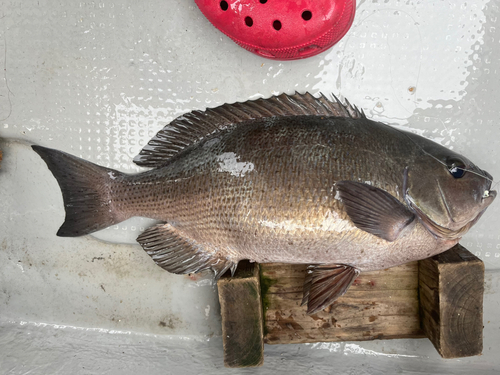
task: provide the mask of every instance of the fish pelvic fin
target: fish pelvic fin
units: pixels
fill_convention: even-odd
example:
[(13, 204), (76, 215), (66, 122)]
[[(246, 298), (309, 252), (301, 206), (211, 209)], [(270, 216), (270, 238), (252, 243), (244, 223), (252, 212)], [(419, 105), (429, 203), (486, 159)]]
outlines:
[(220, 254), (209, 251), (200, 244), (186, 236), (170, 224), (159, 224), (147, 229), (136, 239), (146, 252), (155, 262), (159, 266), (171, 273), (178, 274), (196, 273), (208, 269), (212, 269), (215, 273), (216, 280), (221, 277), (229, 268), (234, 275), (238, 262), (231, 259)]
[(61, 237), (77, 237), (103, 229), (126, 219), (113, 205), (110, 195), (110, 187), (117, 183), (114, 181), (125, 175), (123, 173), (97, 165), (61, 151), (34, 145), (32, 149), (41, 156), (56, 179), (60, 187), (63, 197), (66, 215), (65, 220), (56, 234)]
[(361, 272), (357, 268), (347, 265), (330, 264), (332, 265), (313, 265), (308, 268), (303, 290), (303, 297), (301, 305), (307, 305), (307, 314), (310, 315), (318, 312), (326, 308), (335, 302), (340, 297), (346, 293), (348, 289)]

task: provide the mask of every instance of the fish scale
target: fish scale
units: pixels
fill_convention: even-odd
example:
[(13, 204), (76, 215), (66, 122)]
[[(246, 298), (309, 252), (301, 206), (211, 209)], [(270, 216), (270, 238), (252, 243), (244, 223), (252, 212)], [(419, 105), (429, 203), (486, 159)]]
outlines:
[[(179, 159), (169, 166), (169, 170), (179, 170), (179, 174), (172, 172), (166, 175), (163, 169), (158, 170), (155, 177), (159, 182), (152, 191), (145, 190), (139, 191), (136, 200), (125, 193), (133, 203), (128, 205), (128, 216), (146, 216), (165, 221), (173, 221), (186, 236), (204, 244), (214, 244), (218, 247), (236, 247), (239, 241), (231, 231), (230, 216), (234, 222), (246, 223), (249, 228), (239, 229), (250, 232), (263, 221), (285, 222), (292, 217), (298, 218), (296, 226), (321, 227), (322, 216), (314, 212), (320, 212), (324, 215), (324, 210), (320, 209), (316, 190), (324, 186), (324, 179), (329, 180), (327, 185), (334, 185), (334, 179), (327, 176), (335, 176), (334, 171), (315, 168), (310, 164), (322, 160), (330, 160), (327, 154), (316, 152), (324, 147), (314, 147), (319, 141), (318, 132), (312, 131), (310, 137), (304, 138), (305, 130), (310, 131), (314, 123), (310, 118), (297, 125), (301, 142), (292, 148), (272, 148), (272, 144), (280, 144), (282, 139), (298, 131), (291, 128), (289, 120), (284, 124), (277, 120), (275, 125), (279, 131), (268, 125), (256, 123), (247, 126), (247, 134), (228, 132), (226, 136), (219, 135), (222, 140), (214, 146), (207, 148), (200, 146), (189, 154), (196, 160), (205, 160), (205, 170), (199, 171), (186, 181), (183, 177), (190, 174), (190, 162), (184, 159)], [(252, 160), (255, 165), (255, 177), (251, 172), (245, 177), (233, 176), (228, 172), (218, 172), (220, 166), (215, 157), (228, 150), (236, 150), (240, 160)], [(370, 164), (363, 160), (345, 169), (343, 174), (337, 170), (337, 179), (363, 179), (368, 177), (360, 167), (372, 168)], [(210, 187), (211, 195), (209, 199), (210, 204), (189, 204), (194, 198), (193, 191), (199, 191), (199, 185), (203, 185), (208, 176), (215, 176)], [(286, 188), (276, 176), (288, 170), (288, 162), (298, 169), (293, 175), (297, 178), (285, 194), (281, 194)], [(247, 257), (258, 260), (267, 249), (259, 249), (251, 246), (247, 249), (238, 249), (240, 260)], [(234, 190), (245, 186), (248, 179), (252, 180), (252, 186), (261, 187), (259, 196), (255, 196), (246, 191), (245, 195), (234, 196)], [(158, 197), (155, 206), (162, 207), (162, 211), (155, 211), (154, 215), (142, 206), (143, 195)], [(251, 221), (245, 220), (242, 210), (236, 210), (237, 204), (243, 198), (252, 200)], [(270, 228), (263, 231), (268, 240), (272, 236), (275, 243), (280, 243), (282, 234), (289, 231)], [(335, 240), (330, 236), (319, 235), (312, 230), (315, 240), (326, 242), (323, 247), (331, 245)], [(211, 230), (205, 235), (198, 230), (199, 226), (208, 224)], [(332, 204), (332, 197), (327, 196), (329, 208), (338, 210), (340, 205)], [(137, 186), (146, 185), (139, 174), (134, 180)], [(307, 236), (306, 229), (299, 229), (299, 237)], [(204, 217), (215, 218), (207, 223), (200, 220)], [(258, 144), (257, 139), (265, 139), (263, 147)], [(278, 134), (278, 139), (272, 139), (268, 134)], [(176, 183), (163, 183), (160, 181), (171, 181), (178, 179)], [(249, 131), (251, 127), (255, 128), (256, 135)], [(160, 202), (167, 195), (168, 203)], [(243, 147), (244, 143), (251, 144), (253, 147)], [(199, 196), (192, 203), (202, 201)], [(153, 178), (154, 172), (145, 178)], [(267, 258), (271, 259), (271, 255), (263, 255)], [(287, 201), (291, 207), (286, 208)], [(229, 198), (236, 199), (232, 203)], [(242, 142), (248, 138), (248, 142)]]
[[(128, 175), (95, 165), (59, 151), (33, 146), (50, 168), (62, 189), (67, 217), (57, 235), (74, 236), (90, 233), (134, 216), (154, 218), (163, 222), (147, 229), (137, 240), (157, 264), (170, 272), (187, 273), (213, 269), (217, 278), (227, 270), (234, 271), (239, 260), (313, 264), (304, 289), (304, 298), (309, 314), (327, 306), (347, 290), (359, 272), (384, 268), (427, 257), (449, 249), (473, 226), (497, 194), (491, 188), (491, 176), (460, 155), (417, 135), (369, 120), (355, 107), (308, 94), (294, 94), (223, 106), (203, 112), (198, 111), (180, 116), (158, 133), (134, 160), (139, 165), (154, 168), (143, 173)], [(457, 164), (472, 173), (456, 173)]]

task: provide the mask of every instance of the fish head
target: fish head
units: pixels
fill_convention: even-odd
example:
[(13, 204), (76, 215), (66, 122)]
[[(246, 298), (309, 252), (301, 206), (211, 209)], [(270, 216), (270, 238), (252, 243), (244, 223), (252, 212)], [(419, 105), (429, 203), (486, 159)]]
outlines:
[(493, 178), (489, 173), (479, 168), (469, 160), (461, 155), (431, 141), (424, 142), (419, 138), (420, 147), (418, 154), (408, 166), (405, 172), (404, 182), (405, 198), (407, 202), (428, 229), (437, 236), (449, 239), (458, 239), (472, 227), (496, 197), (496, 191), (491, 190)]

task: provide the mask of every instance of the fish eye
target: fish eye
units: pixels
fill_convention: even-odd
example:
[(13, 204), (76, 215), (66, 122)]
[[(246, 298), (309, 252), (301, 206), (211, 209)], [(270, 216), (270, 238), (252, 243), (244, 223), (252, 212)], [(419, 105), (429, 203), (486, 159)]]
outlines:
[(456, 179), (461, 178), (465, 175), (466, 171), (466, 167), (465, 163), (460, 160), (456, 159), (451, 159), (453, 160), (448, 160), (447, 163), (448, 170), (452, 176)]

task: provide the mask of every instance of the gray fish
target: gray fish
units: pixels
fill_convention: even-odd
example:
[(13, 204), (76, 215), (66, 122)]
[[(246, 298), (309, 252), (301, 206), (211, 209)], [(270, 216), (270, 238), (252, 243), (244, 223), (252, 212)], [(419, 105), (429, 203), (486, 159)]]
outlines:
[(217, 278), (229, 269), (234, 273), (239, 261), (245, 259), (261, 263), (280, 262), (310, 265), (305, 283), (303, 304), (307, 304), (309, 314), (319, 311), (344, 294), (360, 272), (387, 268), (438, 254), (454, 246), (479, 218), (496, 197), (496, 192), (491, 190), (492, 177), (464, 157), (420, 136), (369, 120), (354, 106), (307, 94), (283, 95), (271, 98), (225, 105), (204, 111), (196, 111), (180, 116), (158, 133), (133, 161), (138, 165), (153, 168), (145, 172), (131, 175), (99, 166), (62, 152), (38, 146), (32, 147), (45, 161), (61, 187), (67, 217), (57, 234), (61, 236), (81, 236), (107, 227), (134, 216), (153, 218), (164, 222), (146, 230), (137, 240), (159, 266), (176, 274), (193, 273), (212, 268)]

